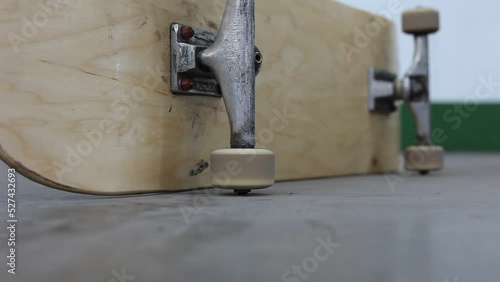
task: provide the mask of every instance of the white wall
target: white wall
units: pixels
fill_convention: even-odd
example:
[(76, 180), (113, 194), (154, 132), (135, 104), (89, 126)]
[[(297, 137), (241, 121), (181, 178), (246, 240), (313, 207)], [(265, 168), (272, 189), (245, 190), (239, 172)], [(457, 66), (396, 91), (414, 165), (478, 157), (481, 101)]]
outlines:
[[(430, 37), (431, 69), (431, 94), (433, 102), (453, 102), (478, 101), (482, 103), (493, 102), (500, 102), (500, 1), (495, 0), (349, 0), (339, 0), (339, 1), (361, 9), (376, 13), (386, 10), (393, 2), (400, 3), (402, 10), (418, 6), (434, 7), (440, 11), (441, 21), (441, 28), (440, 32)], [(413, 53), (413, 38), (401, 32), (401, 14), (393, 15), (391, 20), (395, 21), (398, 28), (398, 36), (400, 69), (403, 73), (409, 66)], [(490, 75), (499, 85), (488, 90), (481, 81), (481, 77), (487, 80)]]

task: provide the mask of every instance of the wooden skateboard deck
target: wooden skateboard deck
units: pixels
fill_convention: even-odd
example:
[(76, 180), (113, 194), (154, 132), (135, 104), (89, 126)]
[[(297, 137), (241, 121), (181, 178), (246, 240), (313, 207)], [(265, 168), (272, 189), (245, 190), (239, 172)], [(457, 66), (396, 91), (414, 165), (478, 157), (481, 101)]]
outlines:
[[(229, 128), (223, 100), (219, 98), (173, 95), (170, 91), (170, 24), (175, 22), (212, 31), (217, 30), (223, 15), (226, 0), (71, 0), (59, 5), (58, 1), (4, 0), (0, 12), (0, 158), (28, 178), (51, 187), (74, 192), (111, 195), (183, 190), (210, 187), (209, 160), (211, 151), (229, 147)], [(278, 181), (394, 171), (398, 164), (399, 132), (398, 116), (371, 115), (368, 110), (368, 67), (376, 67), (396, 72), (395, 32), (393, 24), (377, 16), (328, 0), (311, 1), (275, 0), (271, 1), (256, 1), (256, 44), (264, 56), (262, 69), (256, 81), (256, 131), (258, 148), (266, 148), (276, 153), (276, 175)], [(383, 27), (362, 46), (356, 45), (356, 33), (371, 23), (377, 23)], [(346, 59), (345, 45), (356, 51)]]

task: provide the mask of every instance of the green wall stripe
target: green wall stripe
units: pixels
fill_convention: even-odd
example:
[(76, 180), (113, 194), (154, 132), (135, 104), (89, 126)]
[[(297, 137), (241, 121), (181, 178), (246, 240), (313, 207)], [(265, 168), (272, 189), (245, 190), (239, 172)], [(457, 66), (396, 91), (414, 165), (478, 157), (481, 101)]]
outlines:
[[(500, 104), (482, 104), (478, 105), (470, 104), (434, 104), (432, 107), (432, 120), (433, 140), (436, 145), (442, 146), (449, 151), (500, 151)], [(403, 148), (413, 145), (415, 141), (415, 128), (412, 114), (407, 106), (403, 106), (401, 115), (402, 117), (402, 144)]]

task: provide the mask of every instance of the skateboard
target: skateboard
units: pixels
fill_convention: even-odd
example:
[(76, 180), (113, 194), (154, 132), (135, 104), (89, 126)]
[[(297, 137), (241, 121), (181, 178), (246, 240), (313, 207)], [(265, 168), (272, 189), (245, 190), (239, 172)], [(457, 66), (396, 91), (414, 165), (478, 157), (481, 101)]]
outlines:
[(27, 178), (53, 188), (88, 194), (118, 195), (189, 190), (218, 186), (244, 193), (269, 186), (274, 182), (395, 171), (398, 166), (399, 142), (399, 119), (397, 114), (383, 115), (371, 113), (368, 106), (370, 91), (368, 69), (372, 67), (397, 73), (396, 28), (387, 19), (329, 0), (309, 1), (287, 0), (264, 1), (232, 0), (106, 0), (35, 1), (31, 0), (6, 0), (0, 10), (0, 60), (2, 64), (0, 71), (0, 158)]

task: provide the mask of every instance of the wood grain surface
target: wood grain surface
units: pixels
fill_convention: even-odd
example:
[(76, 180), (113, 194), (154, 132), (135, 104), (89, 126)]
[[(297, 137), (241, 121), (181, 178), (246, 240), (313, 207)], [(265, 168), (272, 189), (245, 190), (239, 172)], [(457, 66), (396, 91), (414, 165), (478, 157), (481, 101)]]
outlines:
[[(0, 157), (28, 178), (51, 187), (76, 192), (99, 194), (126, 194), (193, 189), (210, 186), (208, 163), (211, 151), (229, 147), (229, 128), (223, 100), (216, 98), (174, 96), (169, 89), (169, 25), (174, 22), (217, 31), (225, 5), (225, 0), (67, 0), (1, 0), (0, 8)], [(386, 20), (330, 0), (310, 1), (286, 0), (258, 1), (256, 5), (257, 44), (264, 56), (263, 68), (257, 79), (257, 129), (258, 147), (274, 151), (276, 155), (276, 170), (278, 181), (381, 172), (395, 170), (398, 164), (399, 124), (397, 115), (376, 117), (368, 112), (367, 69), (372, 66), (395, 71), (397, 66), (393, 25)], [(353, 52), (346, 58), (346, 45)]]

